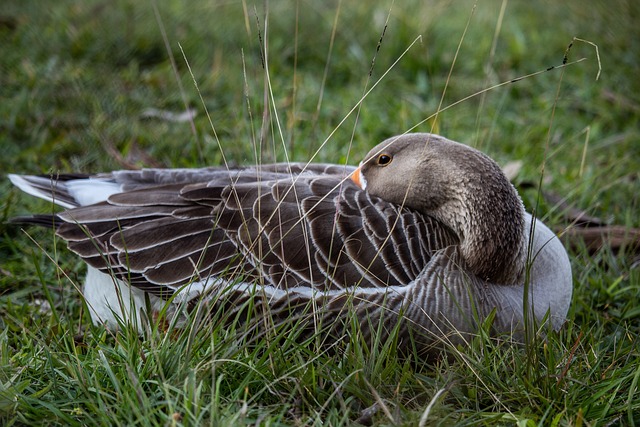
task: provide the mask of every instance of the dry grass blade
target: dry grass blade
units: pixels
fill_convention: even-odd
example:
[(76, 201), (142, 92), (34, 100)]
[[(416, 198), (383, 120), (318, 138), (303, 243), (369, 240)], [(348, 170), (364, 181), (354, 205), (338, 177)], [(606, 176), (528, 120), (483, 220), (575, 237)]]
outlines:
[(425, 427), (427, 424), (428, 419), (431, 411), (433, 407), (442, 394), (448, 389), (444, 388), (443, 388), (438, 390), (436, 394), (434, 395), (429, 403), (425, 409), (420, 419), (419, 423), (419, 427)]

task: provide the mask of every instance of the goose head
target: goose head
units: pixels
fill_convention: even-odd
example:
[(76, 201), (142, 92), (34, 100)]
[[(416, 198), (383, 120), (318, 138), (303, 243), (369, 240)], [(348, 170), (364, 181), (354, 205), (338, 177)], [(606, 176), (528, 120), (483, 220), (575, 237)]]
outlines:
[(353, 181), (367, 192), (389, 202), (412, 209), (432, 217), (453, 230), (460, 239), (460, 253), (466, 265), (466, 270), (483, 280), (493, 283), (509, 285), (521, 282), (524, 274), (528, 239), (525, 228), (524, 209), (521, 199), (496, 162), (478, 150), (433, 134), (407, 134), (385, 140), (370, 151), (352, 175)]

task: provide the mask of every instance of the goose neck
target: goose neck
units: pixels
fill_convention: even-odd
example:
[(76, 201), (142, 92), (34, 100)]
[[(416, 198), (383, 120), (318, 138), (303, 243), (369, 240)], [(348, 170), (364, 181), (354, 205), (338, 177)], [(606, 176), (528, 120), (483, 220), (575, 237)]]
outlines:
[(474, 273), (480, 279), (493, 283), (509, 285), (519, 282), (524, 273), (526, 261), (526, 249), (527, 243), (524, 216), (524, 208), (514, 188), (509, 184), (512, 191), (506, 192), (511, 194), (493, 194), (499, 197), (486, 198), (478, 195), (483, 193), (473, 192), (464, 196), (446, 210), (444, 221), (456, 232), (460, 239), (460, 252), (470, 271)]

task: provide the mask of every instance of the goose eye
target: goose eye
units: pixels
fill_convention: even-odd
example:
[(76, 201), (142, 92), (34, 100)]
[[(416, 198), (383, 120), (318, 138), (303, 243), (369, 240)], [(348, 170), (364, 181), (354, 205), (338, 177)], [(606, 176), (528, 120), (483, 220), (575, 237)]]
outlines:
[(381, 166), (385, 166), (389, 164), (392, 160), (392, 156), (391, 156), (387, 154), (380, 154), (377, 159), (377, 164)]

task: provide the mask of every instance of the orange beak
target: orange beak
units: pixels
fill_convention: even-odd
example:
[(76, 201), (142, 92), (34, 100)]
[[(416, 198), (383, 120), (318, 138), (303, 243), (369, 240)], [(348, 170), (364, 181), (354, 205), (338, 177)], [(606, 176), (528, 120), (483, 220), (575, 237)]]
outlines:
[(358, 167), (351, 175), (350, 177), (353, 182), (359, 187), (362, 188), (362, 184), (360, 179), (361, 173), (360, 167)]

